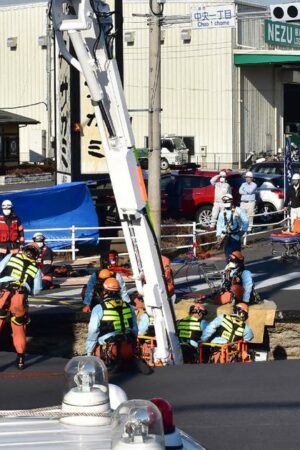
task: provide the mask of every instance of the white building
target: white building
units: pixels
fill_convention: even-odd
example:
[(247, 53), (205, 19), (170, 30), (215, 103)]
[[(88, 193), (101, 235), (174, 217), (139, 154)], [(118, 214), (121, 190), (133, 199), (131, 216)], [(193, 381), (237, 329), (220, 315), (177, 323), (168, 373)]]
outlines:
[[(48, 112), (48, 105), (49, 101), (47, 87), (47, 58), (48, 54), (47, 45), (47, 1), (35, 0), (28, 2), (17, 0), (0, 0), (0, 109), (8, 112), (34, 119), (39, 124), (26, 126), (20, 125), (19, 132), (19, 160), (24, 161), (37, 161), (46, 156), (52, 156), (52, 150), (47, 148), (49, 140), (48, 130), (51, 116)], [(2, 152), (6, 151), (4, 147), (4, 138), (2, 138)]]
[[(284, 128), (300, 124), (300, 114), (296, 106), (300, 101), (300, 51), (290, 45), (286, 47), (264, 43), (264, 23), (265, 7), (248, 3), (242, 0), (208, 0), (166, 0), (164, 16), (173, 20), (162, 25), (162, 108), (161, 121), (163, 134), (171, 133), (188, 138), (193, 160), (207, 167), (240, 167), (247, 152), (275, 151), (283, 146)], [(60, 102), (63, 73), (56, 76), (56, 96), (54, 96), (55, 74), (53, 59), (53, 46), (47, 46), (47, 3), (39, 0), (0, 0), (0, 108), (25, 117), (36, 120), (39, 124), (20, 127), (20, 161), (34, 160), (55, 154), (51, 143), (56, 134), (60, 143), (61, 126), (54, 127), (55, 98)], [(148, 131), (148, 30), (146, 14), (149, 8), (149, 0), (123, 0), (124, 18), (124, 84), (128, 107), (131, 112), (137, 147), (144, 147)], [(68, 139), (57, 165), (64, 181), (79, 177), (80, 170), (88, 178), (91, 166), (96, 173), (106, 170), (97, 129), (94, 122), (90, 127), (89, 118), (92, 114), (85, 86), (73, 76), (68, 77), (67, 97), (71, 99), (71, 109), (67, 107), (68, 127)], [(192, 29), (189, 18), (192, 9), (201, 5), (213, 6), (221, 4), (236, 5), (238, 16), (237, 28)], [(80, 123), (80, 132), (75, 133), (73, 127), (75, 123)], [(249, 18), (249, 12), (258, 14), (260, 18)], [(116, 0), (109, 0), (112, 10)], [(77, 94), (81, 88), (81, 103)], [(71, 163), (71, 145), (74, 157)]]
[[(284, 122), (297, 122), (297, 112), (291, 112), (293, 102), (299, 102), (299, 52), (293, 48), (275, 47), (264, 42), (264, 23), (265, 7), (248, 3), (242, 0), (238, 1), (169, 0), (165, 3), (164, 16), (181, 16), (181, 23), (163, 26), (162, 55), (162, 113), (161, 117), (162, 133), (171, 133), (194, 138), (194, 160), (208, 167), (239, 167), (243, 161), (246, 153), (271, 151), (275, 152), (283, 146)], [(148, 29), (145, 18), (141, 16), (149, 11), (149, 1), (124, 0), (125, 50), (124, 54), (126, 95), (133, 119), (133, 126), (138, 146), (143, 146), (147, 130), (148, 84)], [(192, 29), (189, 20), (191, 9), (201, 4), (208, 6), (235, 3), (238, 15), (238, 28)], [(257, 13), (261, 18), (249, 18), (249, 11)], [(289, 85), (293, 85), (292, 94), (288, 95)], [(288, 116), (295, 117), (291, 121)]]

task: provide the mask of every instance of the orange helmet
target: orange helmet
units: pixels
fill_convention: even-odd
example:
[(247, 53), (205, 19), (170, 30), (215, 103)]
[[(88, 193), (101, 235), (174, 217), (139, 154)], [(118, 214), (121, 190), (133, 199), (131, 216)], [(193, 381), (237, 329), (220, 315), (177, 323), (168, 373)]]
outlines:
[(234, 312), (241, 320), (247, 320), (249, 308), (248, 305), (242, 302), (235, 305)]
[(240, 263), (244, 262), (244, 258), (243, 254), (239, 251), (235, 251), (231, 253), (230, 257), (230, 261), (234, 262), (238, 262)]
[(236, 307), (237, 308), (241, 309), (242, 310), (247, 313), (249, 312), (249, 308), (247, 304), (242, 302), (241, 302), (237, 304)]
[(121, 288), (119, 283), (115, 278), (111, 277), (110, 277), (106, 279), (103, 284), (103, 288), (107, 291), (112, 292), (119, 292)]
[(107, 269), (103, 269), (99, 272), (98, 277), (98, 279), (103, 280), (107, 279), (108, 278), (112, 277), (113, 273), (109, 270)]

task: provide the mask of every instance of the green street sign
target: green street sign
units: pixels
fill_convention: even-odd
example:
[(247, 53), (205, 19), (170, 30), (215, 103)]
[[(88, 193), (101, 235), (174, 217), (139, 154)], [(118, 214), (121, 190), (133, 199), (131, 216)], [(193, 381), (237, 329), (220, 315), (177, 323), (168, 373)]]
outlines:
[(265, 20), (265, 42), (272, 45), (286, 47), (300, 48), (300, 26), (298, 25), (282, 22), (267, 20)]

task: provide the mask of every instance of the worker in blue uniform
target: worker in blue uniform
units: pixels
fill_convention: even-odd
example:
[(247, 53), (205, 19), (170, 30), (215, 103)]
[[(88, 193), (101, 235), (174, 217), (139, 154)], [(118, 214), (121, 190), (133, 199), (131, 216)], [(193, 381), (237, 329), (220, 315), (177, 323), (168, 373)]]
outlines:
[(86, 350), (87, 354), (91, 354), (94, 352), (97, 342), (100, 346), (112, 341), (117, 337), (137, 337), (138, 330), (134, 308), (123, 300), (120, 294), (120, 285), (116, 278), (107, 278), (103, 284), (103, 293), (104, 293), (102, 302), (93, 308), (88, 328), (88, 334), (86, 344)]
[(241, 251), (241, 240), (243, 235), (247, 232), (249, 224), (248, 218), (246, 212), (242, 209), (238, 207), (233, 207), (233, 198), (231, 194), (227, 194), (222, 198), (224, 207), (220, 213), (218, 218), (216, 235), (218, 239), (220, 245), (224, 243), (224, 250), (226, 261), (228, 261), (230, 254), (234, 251)]
[(244, 303), (238, 303), (234, 308), (233, 314), (222, 314), (216, 317), (205, 329), (201, 337), (202, 342), (208, 342), (213, 336), (212, 343), (225, 344), (235, 342), (241, 340), (250, 341), (254, 338), (253, 332), (249, 326), (245, 323), (248, 317), (249, 309), (248, 305)]

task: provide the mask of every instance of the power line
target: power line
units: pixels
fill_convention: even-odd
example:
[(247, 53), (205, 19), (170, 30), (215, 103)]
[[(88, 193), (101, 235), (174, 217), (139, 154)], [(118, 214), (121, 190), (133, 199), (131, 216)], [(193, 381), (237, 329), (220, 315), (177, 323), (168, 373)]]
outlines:
[(8, 110), (18, 109), (23, 108), (34, 106), (41, 105), (39, 104), (44, 104), (47, 109), (47, 103), (45, 101), (41, 101), (39, 102), (29, 104), (16, 106), (10, 107), (5, 107), (1, 106), (1, 109)]

